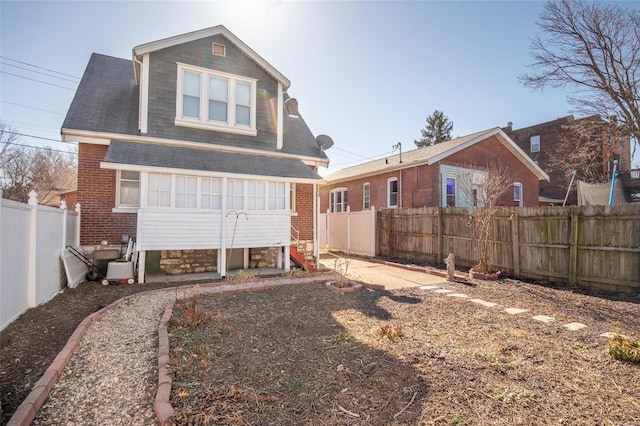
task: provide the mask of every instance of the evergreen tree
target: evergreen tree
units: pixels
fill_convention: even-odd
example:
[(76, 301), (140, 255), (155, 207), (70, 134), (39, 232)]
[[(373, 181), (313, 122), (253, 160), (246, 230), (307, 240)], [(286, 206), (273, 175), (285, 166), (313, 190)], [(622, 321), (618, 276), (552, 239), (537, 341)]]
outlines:
[(426, 118), (426, 124), (425, 128), (421, 130), (422, 136), (420, 140), (415, 140), (414, 143), (420, 148), (442, 142), (447, 141), (451, 139), (451, 132), (453, 128), (453, 123), (440, 111), (436, 110)]

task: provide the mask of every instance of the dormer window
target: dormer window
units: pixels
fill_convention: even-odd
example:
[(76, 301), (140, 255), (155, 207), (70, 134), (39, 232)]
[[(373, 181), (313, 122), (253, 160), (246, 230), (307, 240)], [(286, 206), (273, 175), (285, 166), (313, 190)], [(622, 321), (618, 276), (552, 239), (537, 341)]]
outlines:
[(176, 115), (175, 124), (179, 126), (195, 127), (211, 130), (256, 136), (256, 88), (257, 80), (183, 64), (178, 64)]

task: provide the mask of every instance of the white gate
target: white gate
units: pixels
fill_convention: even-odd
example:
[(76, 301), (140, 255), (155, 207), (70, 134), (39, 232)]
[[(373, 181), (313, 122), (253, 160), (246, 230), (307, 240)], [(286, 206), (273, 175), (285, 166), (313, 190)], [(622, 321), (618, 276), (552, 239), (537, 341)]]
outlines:
[(368, 256), (375, 256), (376, 232), (376, 212), (374, 208), (358, 212), (351, 212), (348, 206), (347, 211), (339, 213), (326, 213), (320, 214), (319, 226), (320, 246), (327, 249), (341, 251)]

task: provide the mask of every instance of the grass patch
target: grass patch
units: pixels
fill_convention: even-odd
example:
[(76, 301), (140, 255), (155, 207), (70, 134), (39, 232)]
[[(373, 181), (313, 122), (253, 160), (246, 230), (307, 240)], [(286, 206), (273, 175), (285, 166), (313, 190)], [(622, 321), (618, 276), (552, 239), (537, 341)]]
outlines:
[(624, 336), (616, 336), (611, 338), (608, 345), (608, 351), (612, 358), (623, 361), (634, 363), (640, 363), (640, 341)]

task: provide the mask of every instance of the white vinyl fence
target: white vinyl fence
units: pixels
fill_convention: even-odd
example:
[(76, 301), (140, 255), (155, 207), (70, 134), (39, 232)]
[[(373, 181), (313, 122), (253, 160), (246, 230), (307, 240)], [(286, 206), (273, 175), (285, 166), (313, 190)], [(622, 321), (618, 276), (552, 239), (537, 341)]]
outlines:
[(65, 202), (58, 208), (37, 205), (37, 194), (32, 190), (28, 204), (2, 199), (0, 190), (0, 331), (29, 308), (34, 307), (49, 300), (62, 289), (64, 283), (60, 257), (62, 249), (67, 245), (79, 245), (80, 206), (76, 205), (76, 212), (68, 211)]
[(319, 241), (322, 248), (369, 256), (375, 256), (376, 244), (376, 212), (375, 208), (358, 212), (351, 212), (349, 207), (347, 207), (347, 212), (333, 213), (320, 214), (319, 227)]

